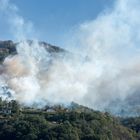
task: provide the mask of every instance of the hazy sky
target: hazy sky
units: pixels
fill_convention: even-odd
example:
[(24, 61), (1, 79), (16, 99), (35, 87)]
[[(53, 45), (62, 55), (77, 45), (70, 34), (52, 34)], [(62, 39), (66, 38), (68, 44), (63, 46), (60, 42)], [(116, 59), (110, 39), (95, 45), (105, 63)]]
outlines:
[[(13, 2), (19, 9), (18, 14), (22, 16), (26, 20), (30, 20), (33, 24), (36, 31), (39, 35), (38, 35), (40, 40), (44, 40), (50, 43), (60, 45), (62, 41), (64, 36), (68, 34), (71, 30), (83, 22), (95, 19), (100, 12), (107, 8), (111, 7), (113, 0), (10, 0), (12, 4)], [(2, 19), (2, 16), (0, 16), (0, 29), (1, 33), (0, 35), (0, 39), (12, 39), (12, 36), (8, 30), (7, 26), (6, 21)]]

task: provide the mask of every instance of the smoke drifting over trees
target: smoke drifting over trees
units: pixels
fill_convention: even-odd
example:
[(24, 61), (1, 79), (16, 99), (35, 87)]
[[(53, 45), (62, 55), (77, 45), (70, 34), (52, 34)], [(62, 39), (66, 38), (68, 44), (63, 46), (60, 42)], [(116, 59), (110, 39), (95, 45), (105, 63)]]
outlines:
[(137, 100), (140, 98), (140, 65), (139, 61), (140, 57), (139, 54), (140, 50), (139, 46), (140, 40), (140, 21), (138, 17), (140, 17), (140, 4), (139, 0), (117, 0), (114, 4), (113, 8), (105, 11), (98, 16), (95, 20), (84, 23), (75, 31), (73, 31), (73, 35), (75, 38), (73, 41), (76, 45), (78, 41), (79, 48), (75, 48), (69, 44), (71, 53), (61, 53), (57, 55), (53, 55), (47, 51), (36, 40), (31, 44), (24, 40), (31, 36), (33, 39), (37, 40), (33, 35), (34, 32), (32, 23), (28, 22), (26, 23), (23, 17), (18, 15), (18, 10), (16, 6), (12, 4), (7, 0), (2, 0), (0, 3), (0, 11), (7, 15), (8, 15), (8, 22), (13, 32), (13, 35), (17, 41), (22, 40), (17, 46), (17, 55), (7, 57), (1, 66), (1, 69), (4, 69), (0, 77), (0, 83), (10, 88), (13, 97), (17, 99), (21, 103), (30, 105), (37, 103), (43, 106), (45, 101), (54, 104), (62, 104), (67, 105), (73, 101), (99, 110), (108, 110), (115, 114), (119, 114), (123, 109), (125, 114), (131, 111), (133, 115), (137, 115), (135, 111), (140, 104)]

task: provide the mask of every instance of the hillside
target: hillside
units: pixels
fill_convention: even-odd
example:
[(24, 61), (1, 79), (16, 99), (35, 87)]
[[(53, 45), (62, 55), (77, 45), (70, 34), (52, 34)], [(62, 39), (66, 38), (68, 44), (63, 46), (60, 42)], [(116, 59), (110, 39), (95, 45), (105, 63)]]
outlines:
[[(3, 140), (10, 140), (8, 139), (14, 140), (18, 139), (23, 140), (140, 140), (140, 117), (128, 118), (122, 118), (110, 115), (109, 113), (96, 111), (87, 107), (77, 104), (73, 102), (71, 105), (67, 106), (56, 105), (52, 106), (48, 105), (42, 108), (38, 108), (20, 105), (17, 101), (13, 100), (10, 101), (0, 98), (0, 139)], [(2, 63), (7, 56), (17, 54), (16, 46), (19, 44), (11, 41), (0, 41), (0, 62)], [(58, 54), (66, 51), (62, 49), (44, 42), (39, 42), (39, 46), (41, 46), (45, 48), (48, 53), (52, 54)], [(10, 92), (4, 92), (7, 94), (6, 98), (11, 97)], [(32, 41), (28, 41), (29, 45), (33, 43)], [(1, 87), (5, 89), (9, 87)]]
[[(50, 107), (46, 106), (45, 108), (41, 109), (30, 108), (20, 106), (17, 102), (13, 100), (14, 101), (9, 102), (0, 100), (0, 139), (5, 140), (9, 139), (14, 140), (18, 139), (23, 140), (38, 140), (36, 139), (43, 140), (136, 140), (140, 138), (136, 132), (130, 128), (125, 127), (119, 123), (118, 119), (113, 117), (107, 113), (102, 113), (98, 111), (93, 110), (83, 106), (77, 105), (73, 108), (74, 107), (52, 106)], [(4, 109), (6, 111), (3, 111), (3, 107)]]
[[(16, 43), (10, 40), (6, 40), (8, 41), (0, 41), (0, 61), (1, 63), (4, 59), (5, 58), (9, 55), (15, 55), (17, 52), (16, 47), (17, 47), (19, 43)], [(65, 52), (65, 50), (59, 47), (52, 45), (49, 44), (45, 42), (41, 42), (40, 40), (39, 45), (45, 48), (47, 52), (52, 53)], [(34, 42), (30, 40), (26, 41), (30, 44), (31, 44)]]

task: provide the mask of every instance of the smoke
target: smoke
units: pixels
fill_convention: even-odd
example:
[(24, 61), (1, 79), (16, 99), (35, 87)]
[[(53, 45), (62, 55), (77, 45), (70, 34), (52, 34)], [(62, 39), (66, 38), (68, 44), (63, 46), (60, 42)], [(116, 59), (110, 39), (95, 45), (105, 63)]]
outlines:
[[(84, 23), (75, 31), (72, 32), (75, 39), (72, 40), (74, 45), (69, 44), (72, 53), (67, 53), (63, 56), (53, 56), (48, 52), (36, 41), (30, 44), (26, 40), (18, 44), (17, 49), (18, 55), (7, 57), (1, 67), (1, 71), (0, 82), (2, 86), (4, 85), (10, 88), (10, 91), (13, 97), (21, 103), (28, 105), (32, 105), (36, 103), (43, 106), (45, 103), (58, 104), (63, 104), (67, 105), (73, 101), (86, 106), (103, 111), (109, 111), (118, 115), (136, 115), (140, 113), (136, 111), (140, 106), (139, 100), (140, 98), (140, 54), (139, 56), (140, 50), (139, 46), (140, 42), (140, 4), (139, 0), (117, 0), (112, 8), (105, 11), (98, 16), (95, 20)], [(15, 35), (17, 39), (24, 40), (29, 38), (25, 31), (32, 31), (30, 24), (26, 23), (23, 17), (19, 16), (17, 13), (17, 8), (7, 0), (0, 0), (0, 10), (6, 13), (13, 29), (15, 29)], [(72, 47), (76, 45), (81, 46), (77, 48)]]

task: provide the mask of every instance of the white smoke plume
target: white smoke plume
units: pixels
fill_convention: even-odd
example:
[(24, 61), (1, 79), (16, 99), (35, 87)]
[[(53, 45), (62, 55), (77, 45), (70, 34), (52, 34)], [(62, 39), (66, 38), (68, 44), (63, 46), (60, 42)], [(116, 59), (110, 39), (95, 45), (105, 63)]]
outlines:
[[(54, 58), (41, 46), (36, 41), (30, 45), (28, 42), (24, 41), (20, 43), (17, 47), (18, 54), (12, 57), (6, 58), (2, 66), (3, 71), (0, 77), (1, 85), (7, 85), (12, 91), (13, 96), (21, 103), (31, 105), (35, 103), (43, 104), (45, 101), (53, 104), (68, 104), (73, 101), (86, 106), (103, 111), (108, 110), (118, 115), (123, 109), (127, 115), (137, 115), (134, 109), (140, 108), (139, 98), (140, 100), (140, 54), (140, 46), (139, 48), (140, 40), (140, 0), (117, 0), (114, 4), (113, 8), (103, 12), (95, 20), (87, 22), (81, 25), (77, 31), (74, 31), (75, 39), (73, 42), (78, 42), (79, 48), (73, 48), (73, 54), (64, 55), (66, 56)], [(24, 23), (16, 22), (17, 18), (24, 20), (22, 17), (18, 16), (17, 12), (14, 7), (8, 0), (1, 0), (0, 9), (5, 11), (7, 8), (12, 11), (13, 11), (15, 18), (12, 19), (12, 27), (16, 27), (18, 39), (27, 39), (26, 33), (24, 33), (24, 29), (22, 25), (28, 29), (28, 26)], [(127, 112), (131, 110), (131, 114)], [(10, 13), (9, 19), (12, 15)], [(73, 46), (68, 47), (72, 48)]]

